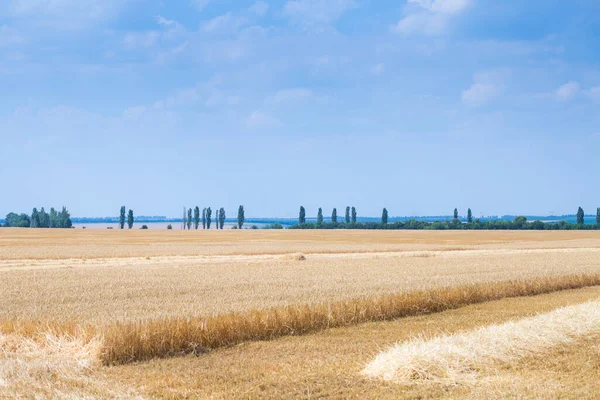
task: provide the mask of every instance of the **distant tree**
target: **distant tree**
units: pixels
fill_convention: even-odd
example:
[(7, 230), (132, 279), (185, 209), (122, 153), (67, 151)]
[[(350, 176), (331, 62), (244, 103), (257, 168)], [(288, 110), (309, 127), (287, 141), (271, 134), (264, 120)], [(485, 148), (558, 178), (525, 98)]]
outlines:
[(599, 225), (600, 225), (600, 208), (597, 208), (596, 220), (596, 224)]
[(49, 228), (50, 226), (50, 220), (49, 215), (45, 210), (43, 206), (39, 212), (39, 227), (42, 228)]
[(202, 212), (202, 221), (203, 229), (206, 229), (206, 224), (207, 220), (206, 219), (206, 214), (207, 210), (205, 207)]
[(579, 225), (583, 225), (584, 223), (584, 210), (580, 207), (579, 206), (577, 213), (577, 224)]
[(198, 230), (200, 222), (200, 210), (198, 206), (196, 206), (194, 210), (194, 226), (195, 230)]
[(241, 229), (245, 221), (245, 213), (244, 206), (242, 205), (240, 205), (238, 211), (237, 221), (238, 223), (238, 228)]
[(128, 214), (127, 220), (127, 224), (129, 229), (132, 229), (134, 224), (134, 214), (132, 209), (129, 209)]
[(348, 224), (350, 223), (350, 208), (351, 207), (347, 206), (345, 212), (345, 223)]
[(299, 224), (304, 224), (306, 221), (306, 214), (305, 209), (302, 205), (300, 208), (299, 215)]
[(215, 229), (218, 230), (219, 230), (220, 225), (219, 222), (219, 208), (215, 208)]
[(454, 210), (454, 219), (457, 220), (458, 218), (458, 211), (456, 207)]
[(124, 229), (126, 217), (126, 207), (124, 206), (122, 206), (120, 210), (120, 220), (119, 218), (120, 229)]
[(224, 208), (220, 208), (219, 213), (219, 221), (220, 229), (223, 230), (226, 217), (225, 209)]
[(173, 228), (171, 224), (168, 224), (167, 226), (167, 230), (172, 230)]
[(382, 212), (381, 222), (384, 226), (385, 225), (388, 223), (388, 212), (386, 208), (384, 208)]
[(15, 213), (9, 213), (5, 219), (5, 227), (24, 228), (29, 228), (31, 224), (31, 220), (29, 215), (25, 214), (21, 214), (19, 215)]
[(31, 218), (30, 228), (38, 228), (39, 226), (39, 214), (37, 208), (33, 208)]
[(54, 208), (52, 208), (50, 209), (49, 220), (49, 227), (52, 228), (58, 228), (59, 226), (58, 218), (58, 214)]
[(473, 221), (472, 215), (472, 211), (469, 207), (467, 214), (467, 221), (468, 223), (472, 223)]
[(323, 215), (322, 208), (319, 208), (318, 210), (317, 221), (317, 225), (322, 225), (323, 221)]
[(144, 230), (148, 230), (148, 226), (144, 224), (140, 229)]
[(183, 209), (182, 226), (184, 231), (185, 230), (187, 226), (187, 210), (185, 206)]
[(60, 214), (61, 216), (61, 220), (62, 228), (67, 228), (69, 229), (73, 227), (73, 224), (71, 218), (70, 219), (70, 214), (64, 206), (63, 209)]
[(192, 216), (193, 211), (190, 207), (190, 209), (188, 209), (187, 218), (187, 229), (190, 230), (191, 230), (192, 225), (193, 221)]
[(356, 207), (355, 209), (354, 205), (351, 210), (351, 220), (353, 224), (356, 223), (357, 219)]
[(332, 223), (337, 223), (337, 209), (335, 208), (333, 208), (332, 215), (331, 217)]
[(209, 231), (212, 222), (212, 210), (209, 206), (206, 210), (206, 226)]

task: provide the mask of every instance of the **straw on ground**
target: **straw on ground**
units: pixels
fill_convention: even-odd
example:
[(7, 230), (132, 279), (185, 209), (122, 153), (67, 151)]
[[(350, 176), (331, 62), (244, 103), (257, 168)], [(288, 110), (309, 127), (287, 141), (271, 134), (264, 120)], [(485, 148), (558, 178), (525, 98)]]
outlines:
[(429, 339), (416, 338), (407, 342), (398, 344), (377, 356), (362, 372), (367, 376), (400, 383), (429, 380), (459, 383), (471, 380), (476, 372), (497, 362), (508, 362), (528, 356), (537, 355), (544, 351), (590, 334), (600, 332), (600, 302), (594, 301), (579, 305), (561, 308), (551, 312), (532, 317), (497, 325), (488, 326), (473, 331)]

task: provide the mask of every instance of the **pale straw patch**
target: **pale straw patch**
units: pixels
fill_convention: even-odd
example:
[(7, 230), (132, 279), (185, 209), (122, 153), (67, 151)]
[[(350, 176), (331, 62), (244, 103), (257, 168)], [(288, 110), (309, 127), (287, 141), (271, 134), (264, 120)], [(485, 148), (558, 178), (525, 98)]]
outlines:
[(100, 358), (103, 343), (97, 338), (88, 338), (83, 334), (74, 336), (64, 335), (56, 335), (49, 333), (38, 335), (34, 338), (27, 337), (17, 334), (0, 334), (0, 398), (38, 398), (59, 399), (70, 398), (74, 399), (115, 398), (136, 398), (134, 394), (127, 391), (121, 391), (94, 376), (94, 370), (101, 365)]
[(468, 383), (476, 372), (496, 362), (508, 362), (528, 356), (536, 355), (543, 351), (572, 341), (594, 332), (600, 331), (600, 302), (596, 301), (558, 309), (551, 312), (502, 324), (489, 326), (467, 332), (439, 337), (427, 340), (418, 338), (396, 345), (378, 355), (363, 371), (366, 376), (401, 383), (413, 383), (421, 381), (434, 381), (458, 383)]

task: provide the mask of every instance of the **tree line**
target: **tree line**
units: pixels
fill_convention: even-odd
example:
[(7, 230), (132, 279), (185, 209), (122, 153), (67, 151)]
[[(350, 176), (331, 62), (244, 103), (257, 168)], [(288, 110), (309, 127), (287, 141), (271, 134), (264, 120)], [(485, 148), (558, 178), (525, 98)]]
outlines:
[[(548, 223), (541, 221), (528, 221), (525, 216), (517, 216), (513, 221), (503, 220), (489, 220), (483, 221), (477, 218), (473, 218), (472, 210), (468, 207), (466, 219), (460, 220), (458, 208), (453, 209), (453, 219), (449, 220), (432, 222), (414, 219), (402, 221), (389, 222), (389, 214), (387, 209), (383, 207), (380, 222), (358, 222), (356, 207), (346, 206), (344, 220), (338, 221), (337, 207), (332, 210), (330, 222), (325, 222), (322, 208), (318, 209), (316, 223), (306, 221), (306, 208), (301, 205), (298, 217), (298, 223), (289, 227), (289, 229), (397, 229), (418, 230), (424, 229), (435, 230), (585, 230), (600, 229), (600, 206), (596, 211), (595, 225), (591, 224), (585, 225), (585, 213), (581, 206), (577, 209), (575, 225), (564, 221)], [(35, 207), (30, 215), (10, 212), (6, 217), (4, 227), (39, 228), (72, 228), (73, 225), (68, 210), (64, 206), (60, 212), (51, 207), (49, 214), (43, 207), (39, 211)], [(209, 207), (201, 209), (197, 206), (191, 210), (184, 207), (183, 220), (183, 228), (188, 230), (209, 229), (213, 226), (213, 210)], [(119, 223), (120, 229), (124, 229), (126, 224), (128, 229), (132, 229), (135, 221), (133, 210), (122, 206), (120, 210)], [(215, 229), (224, 229), (226, 217), (226, 210), (222, 207), (215, 211), (214, 224)], [(232, 229), (242, 229), (245, 221), (245, 214), (244, 205), (238, 207), (237, 224)], [(282, 229), (282, 225), (277, 223), (264, 227), (268, 229)]]
[(49, 213), (42, 207), (38, 212), (38, 208), (34, 208), (31, 215), (25, 214), (17, 214), (13, 212), (7, 214), (4, 226), (7, 227), (32, 228), (72, 228), (72, 222), (68, 211), (64, 206), (60, 212), (51, 207)]
[[(199, 205), (194, 208), (187, 209), (184, 207), (183, 211), (182, 226), (183, 230), (199, 230), (201, 225), (203, 230), (210, 230), (213, 225), (213, 211), (211, 207), (203, 208), (201, 213)], [(222, 207), (215, 210), (214, 227), (218, 230), (223, 230), (226, 219), (226, 210)], [(245, 215), (244, 206), (240, 205), (238, 209), (237, 221), (237, 225), (234, 226), (234, 229), (242, 229), (245, 221)]]
[(483, 221), (473, 217), (472, 209), (468, 208), (465, 222), (459, 218), (459, 212), (456, 207), (453, 212), (453, 219), (449, 220), (432, 222), (414, 219), (389, 223), (389, 216), (387, 208), (383, 208), (380, 222), (357, 222), (356, 215), (356, 208), (347, 206), (344, 221), (338, 221), (337, 209), (333, 208), (331, 216), (331, 222), (324, 222), (322, 208), (317, 209), (317, 223), (306, 222), (306, 209), (301, 205), (297, 224), (293, 225), (287, 229), (353, 229), (424, 230), (595, 230), (600, 229), (600, 207), (597, 208), (595, 225), (585, 225), (585, 211), (579, 206), (576, 216), (576, 224), (571, 224), (564, 221), (549, 223), (541, 221), (528, 221), (525, 216), (517, 216), (513, 221), (503, 220), (489, 220)]

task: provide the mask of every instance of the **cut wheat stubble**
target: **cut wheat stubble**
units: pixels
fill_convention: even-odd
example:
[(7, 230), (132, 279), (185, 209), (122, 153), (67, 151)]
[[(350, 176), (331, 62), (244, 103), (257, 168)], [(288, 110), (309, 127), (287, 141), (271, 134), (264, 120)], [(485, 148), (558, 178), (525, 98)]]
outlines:
[(363, 370), (363, 374), (369, 377), (405, 384), (430, 381), (457, 383), (468, 383), (476, 376), (477, 372), (500, 362), (509, 363), (522, 358), (541, 354), (545, 351), (592, 333), (600, 332), (600, 300), (558, 309), (551, 312), (502, 324), (489, 326), (467, 332), (434, 338), (429, 340), (418, 338), (396, 345), (380, 354)]

